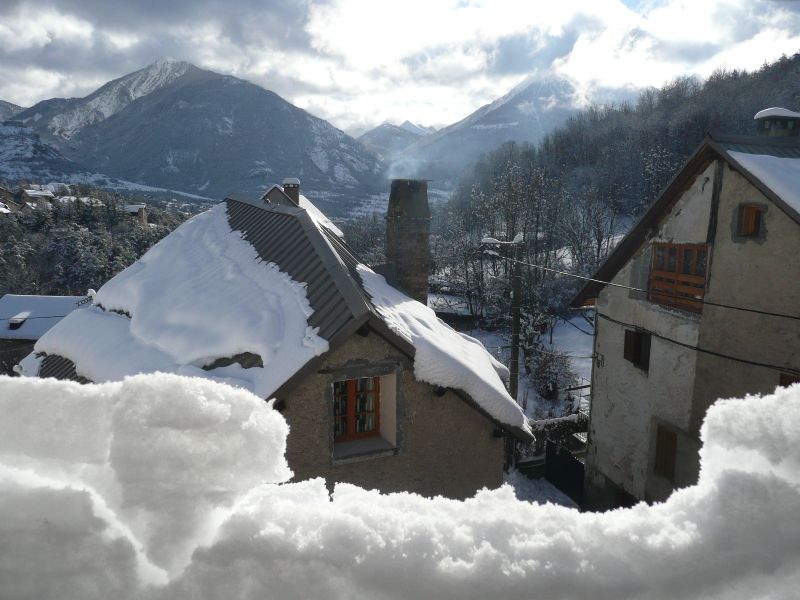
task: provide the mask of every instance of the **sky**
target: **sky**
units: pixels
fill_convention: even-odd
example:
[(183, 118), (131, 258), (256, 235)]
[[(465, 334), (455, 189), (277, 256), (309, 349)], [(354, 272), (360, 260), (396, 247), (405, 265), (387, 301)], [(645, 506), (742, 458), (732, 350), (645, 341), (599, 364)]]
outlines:
[(253, 81), (354, 135), (386, 121), (398, 124), (407, 119), (423, 125), (441, 126), (457, 121), (529, 78), (556, 75), (569, 78), (577, 87), (576, 105), (649, 86), (659, 86), (680, 75), (691, 74), (706, 77), (718, 68), (753, 70), (782, 56), (800, 51), (800, 0), (239, 0), (0, 0), (0, 99), (27, 107), (46, 98), (84, 96), (109, 80), (139, 69), (161, 58), (173, 58)]

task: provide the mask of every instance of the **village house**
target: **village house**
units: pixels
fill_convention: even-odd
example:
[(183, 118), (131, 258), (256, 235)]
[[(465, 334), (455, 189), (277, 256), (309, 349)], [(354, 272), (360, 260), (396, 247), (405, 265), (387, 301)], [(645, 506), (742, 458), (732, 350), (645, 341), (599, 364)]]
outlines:
[(259, 200), (231, 198), (188, 221), (95, 293), (92, 307), (71, 315), (41, 338), (19, 369), (22, 374), (97, 382), (118, 380), (129, 374), (159, 371), (212, 378), (248, 389), (265, 399), (272, 399), (290, 424), (286, 455), (297, 480), (318, 477), (386, 491), (411, 491), (430, 496), (468, 497), (483, 487), (499, 487), (510, 437), (529, 443), (533, 440), (526, 418), (501, 381), (509, 373), (479, 342), (448, 327), (424, 304), (429, 264), (427, 188), (425, 181), (393, 180), (387, 223), (388, 253), (396, 288), (361, 262), (348, 247), (339, 229), (299, 192), (299, 180), (287, 179), (282, 186), (274, 186)]
[(147, 205), (143, 203), (136, 204), (128, 204), (124, 205), (124, 212), (128, 217), (136, 219), (140, 225), (144, 226), (148, 224), (148, 216)]
[(83, 297), (23, 295), (6, 294), (0, 298), (0, 375), (12, 375), (14, 366), (32, 351), (36, 341), (66, 315), (86, 304)]
[(675, 489), (694, 484), (698, 479), (701, 424), (709, 406), (718, 399), (771, 392), (777, 387), (800, 380), (800, 141), (800, 113), (770, 108), (755, 115), (759, 137), (708, 136), (600, 268), (574, 298), (572, 307), (594, 306), (596, 312), (590, 426), (586, 464), (586, 505), (596, 508), (607, 508), (639, 500), (661, 501)]

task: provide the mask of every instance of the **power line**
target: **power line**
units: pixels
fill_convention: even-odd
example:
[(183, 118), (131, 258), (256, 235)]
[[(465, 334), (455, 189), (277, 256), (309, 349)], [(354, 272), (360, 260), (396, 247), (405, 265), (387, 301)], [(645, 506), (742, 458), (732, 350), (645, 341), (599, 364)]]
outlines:
[(51, 315), (49, 316), (22, 317), (0, 318), (0, 321), (16, 321), (23, 322), (29, 320), (39, 319), (62, 318), (68, 315)]
[[(508, 257), (499, 256), (499, 257), (512, 262), (518, 262), (530, 267), (571, 277), (582, 280), (620, 288), (652, 295), (660, 295), (669, 297), (673, 297), (671, 294), (662, 292), (648, 290), (627, 285), (604, 281), (556, 269), (522, 261), (515, 261), (515, 259)], [(800, 321), (800, 316), (777, 313), (750, 308), (718, 303), (701, 299), (687, 298), (687, 300), (696, 303), (711, 306), (754, 313), (769, 316), (781, 317)]]
[(630, 327), (647, 333), (652, 336), (692, 350), (745, 364), (772, 369), (780, 372), (800, 375), (800, 369), (796, 369), (791, 367), (781, 366), (753, 361), (694, 346), (662, 335), (630, 323), (623, 322), (598, 312), (596, 316), (624, 327)]

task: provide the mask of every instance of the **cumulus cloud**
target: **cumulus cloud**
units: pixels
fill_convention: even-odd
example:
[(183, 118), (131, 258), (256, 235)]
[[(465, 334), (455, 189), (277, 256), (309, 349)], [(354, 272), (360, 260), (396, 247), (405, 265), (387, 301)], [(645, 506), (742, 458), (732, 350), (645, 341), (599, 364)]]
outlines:
[(483, 104), (492, 101), (535, 71), (557, 73), (573, 80), (585, 102), (613, 88), (634, 88), (661, 84), (681, 74), (708, 75), (719, 67), (752, 69), (800, 48), (800, 3), (786, 0), (707, 0), (701, 3), (684, 0), (578, 0), (568, 3), (534, 3), (523, 0), (408, 0), (402, 3), (377, 3), (366, 0), (189, 0), (129, 2), (118, 0), (10, 0), (0, 6), (0, 98), (26, 106), (53, 96), (85, 95), (106, 81), (168, 56), (253, 81), (343, 128), (354, 131), (388, 120), (399, 122), (407, 118), (426, 124), (443, 125), (459, 120)]

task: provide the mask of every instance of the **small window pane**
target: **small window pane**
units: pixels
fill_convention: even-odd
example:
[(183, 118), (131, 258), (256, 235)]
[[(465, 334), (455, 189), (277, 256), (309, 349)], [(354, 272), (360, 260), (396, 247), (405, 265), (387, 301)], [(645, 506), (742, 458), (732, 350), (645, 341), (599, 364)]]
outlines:
[(704, 250), (698, 250), (696, 260), (696, 265), (694, 270), (694, 274), (701, 276), (705, 276), (706, 272), (706, 268), (707, 252)]
[(693, 274), (693, 266), (694, 250), (690, 249), (684, 249), (683, 254), (682, 274)]
[(668, 257), (667, 266), (666, 270), (672, 272), (676, 272), (677, 253), (677, 249), (674, 247), (670, 247), (668, 250)]
[(655, 266), (657, 270), (664, 270), (665, 264), (665, 248), (662, 246), (656, 246), (655, 262)]

